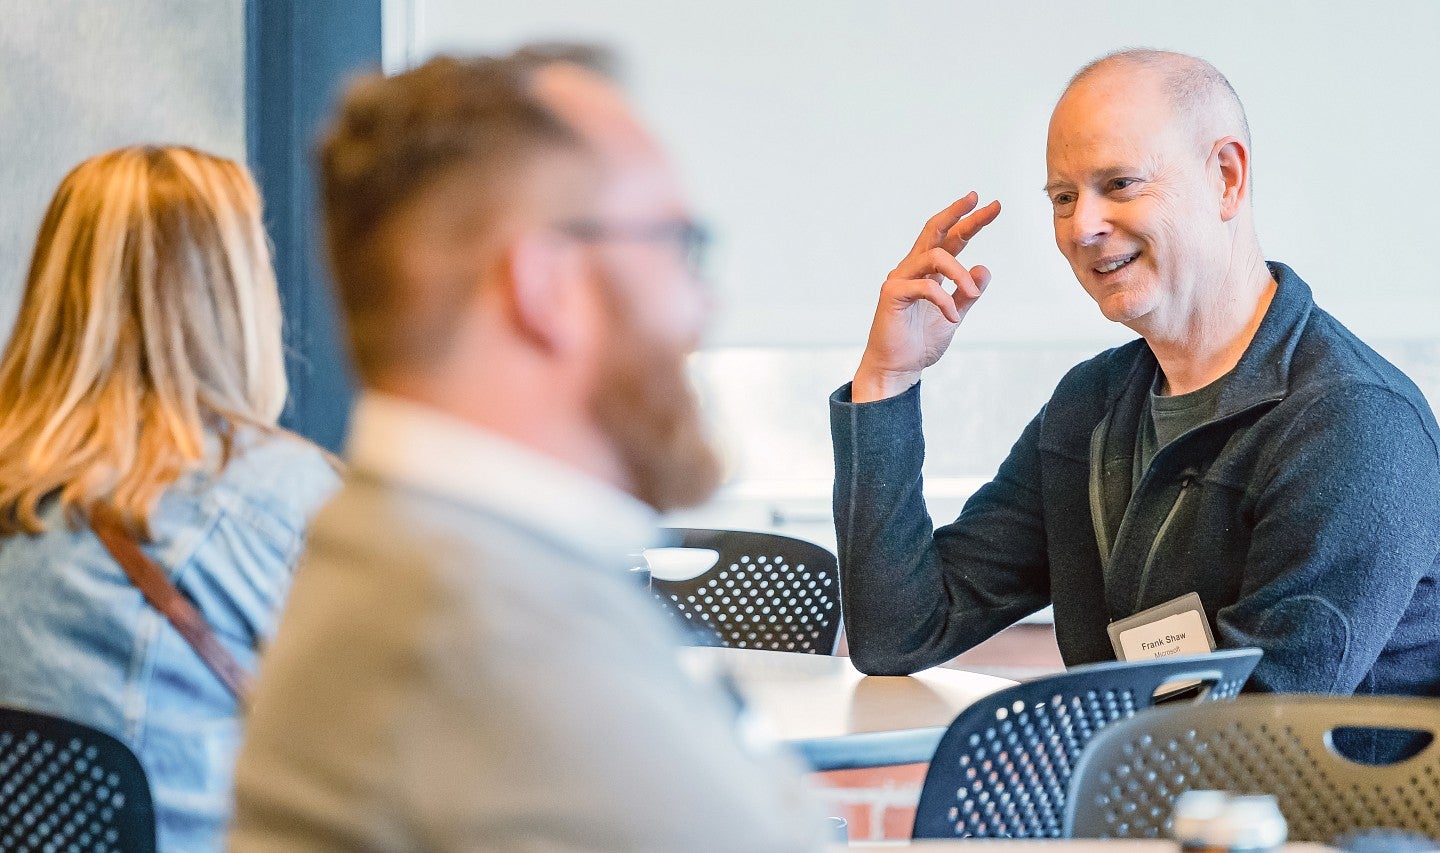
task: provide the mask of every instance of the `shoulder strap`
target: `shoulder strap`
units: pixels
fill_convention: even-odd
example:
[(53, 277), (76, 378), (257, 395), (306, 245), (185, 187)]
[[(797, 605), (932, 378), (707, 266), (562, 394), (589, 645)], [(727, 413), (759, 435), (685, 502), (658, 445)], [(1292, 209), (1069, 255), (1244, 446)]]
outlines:
[(165, 617), (243, 707), (250, 693), (250, 676), (219, 640), (205, 618), (170, 581), (164, 571), (142, 551), (112, 507), (97, 504), (90, 512), (91, 527), (104, 546), (151, 605)]

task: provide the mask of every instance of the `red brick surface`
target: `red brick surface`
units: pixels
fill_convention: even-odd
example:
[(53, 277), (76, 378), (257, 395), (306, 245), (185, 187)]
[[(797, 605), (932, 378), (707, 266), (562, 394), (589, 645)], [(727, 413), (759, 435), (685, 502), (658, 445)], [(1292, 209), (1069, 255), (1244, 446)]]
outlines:
[(905, 839), (910, 837), (913, 828), (916, 812), (915, 804), (907, 807), (889, 806), (884, 810), (882, 820), (882, 831), (881, 838), (886, 839)]
[(928, 765), (922, 763), (811, 774), (811, 780), (831, 813), (845, 817), (848, 823), (849, 837), (853, 840), (901, 839), (909, 838), (914, 819), (916, 801)]
[(928, 764), (924, 763), (918, 763), (881, 767), (831, 771), (813, 774), (812, 778), (827, 788), (846, 789), (883, 787), (886, 783), (896, 786), (911, 785), (918, 786), (923, 780)]

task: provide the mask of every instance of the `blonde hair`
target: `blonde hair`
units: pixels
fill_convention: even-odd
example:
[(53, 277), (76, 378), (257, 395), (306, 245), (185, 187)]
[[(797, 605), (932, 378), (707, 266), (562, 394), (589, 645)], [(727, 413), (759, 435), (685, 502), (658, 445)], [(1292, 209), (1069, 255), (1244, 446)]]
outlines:
[(70, 519), (100, 503), (116, 510), (131, 528), (147, 536), (150, 511), (162, 492), (185, 471), (199, 467), (207, 457), (207, 432), (220, 438), (220, 466), (229, 457), (233, 427), (242, 423), (273, 430), (287, 393), (281, 342), (281, 310), (255, 184), (242, 165), (191, 148), (139, 146), (119, 149), (84, 161), (64, 178), (51, 202), (39, 232), (16, 325), (0, 367), (0, 535), (42, 531), (39, 504), (55, 492)]

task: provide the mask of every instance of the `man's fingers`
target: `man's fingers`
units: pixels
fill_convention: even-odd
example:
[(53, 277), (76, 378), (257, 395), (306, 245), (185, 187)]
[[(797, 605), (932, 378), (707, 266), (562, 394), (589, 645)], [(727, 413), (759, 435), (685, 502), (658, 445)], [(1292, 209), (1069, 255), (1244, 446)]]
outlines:
[(992, 275), (986, 266), (978, 265), (969, 269), (963, 279), (956, 279), (956, 289), (951, 296), (958, 310), (962, 316), (974, 302), (978, 300), (987, 287)]
[(912, 254), (917, 254), (936, 246), (941, 246), (949, 233), (965, 215), (971, 212), (978, 203), (978, 195), (974, 190), (928, 219), (912, 249)]
[(924, 301), (933, 304), (950, 323), (960, 323), (961, 314), (950, 294), (938, 283), (928, 278), (918, 279), (892, 279), (884, 284), (885, 295), (899, 308), (904, 309), (917, 302)]
[(947, 231), (941, 244), (944, 249), (953, 255), (959, 252), (986, 226), (993, 222), (999, 216), (1001, 205), (997, 199), (985, 206), (956, 221)]
[(975, 281), (970, 271), (962, 265), (954, 274), (949, 276), (956, 286), (953, 298), (962, 308), (978, 299), (983, 291), (983, 286)]
[(976, 265), (969, 270), (972, 279), (976, 284), (979, 290), (983, 293), (992, 278), (992, 273), (988, 268), (982, 265)]
[(891, 274), (891, 278), (910, 279), (929, 277), (938, 284), (945, 277), (959, 284), (959, 277), (969, 277), (966, 268), (950, 253), (946, 252), (943, 248), (935, 247), (924, 252), (908, 255)]

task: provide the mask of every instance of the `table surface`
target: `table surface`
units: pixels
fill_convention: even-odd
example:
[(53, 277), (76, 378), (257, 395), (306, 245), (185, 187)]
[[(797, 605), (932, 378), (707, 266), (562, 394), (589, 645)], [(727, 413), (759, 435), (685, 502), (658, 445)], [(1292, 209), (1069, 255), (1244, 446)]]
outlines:
[(751, 710), (768, 723), (776, 736), (790, 743), (815, 770), (831, 770), (929, 761), (944, 730), (957, 714), (979, 698), (1016, 683), (1004, 678), (937, 667), (908, 676), (865, 676), (851, 665), (850, 658), (731, 648), (703, 647), (683, 649), (681, 663), (696, 674), (729, 675), (737, 683)]

